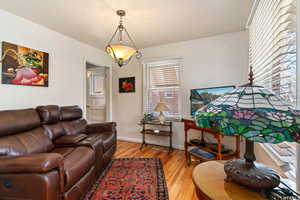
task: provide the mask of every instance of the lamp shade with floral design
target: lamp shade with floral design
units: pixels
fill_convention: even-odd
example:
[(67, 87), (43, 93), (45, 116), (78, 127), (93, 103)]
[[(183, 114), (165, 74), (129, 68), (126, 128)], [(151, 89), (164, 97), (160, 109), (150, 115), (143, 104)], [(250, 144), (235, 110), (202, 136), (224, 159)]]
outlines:
[(272, 143), (274, 144), (286, 141), (291, 142), (300, 142), (300, 111), (293, 109), (290, 105), (286, 103), (279, 97), (267, 89), (260, 86), (255, 86), (251, 84), (247, 84), (236, 89), (215, 100), (196, 112), (195, 119), (197, 125), (201, 127), (212, 128), (225, 135), (239, 135), (244, 137), (253, 142), (266, 143)]

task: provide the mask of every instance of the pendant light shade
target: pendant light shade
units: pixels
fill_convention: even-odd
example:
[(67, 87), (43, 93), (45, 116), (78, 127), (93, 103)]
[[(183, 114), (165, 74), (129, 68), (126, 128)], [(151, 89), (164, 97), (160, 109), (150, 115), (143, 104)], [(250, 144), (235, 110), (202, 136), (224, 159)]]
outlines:
[(137, 52), (135, 49), (128, 46), (122, 45), (111, 45), (106, 47), (106, 51), (115, 61), (120, 67), (127, 64), (131, 59), (133, 55)]
[[(129, 62), (134, 55), (136, 55), (136, 58), (141, 59), (142, 55), (138, 50), (137, 48), (123, 24), (122, 18), (126, 13), (122, 10), (118, 10), (116, 15), (120, 16), (120, 21), (119, 25), (117, 29), (114, 33), (107, 46), (106, 47), (105, 51), (112, 57), (117, 64), (121, 67), (129, 63)], [(128, 43), (130, 44), (125, 44)]]

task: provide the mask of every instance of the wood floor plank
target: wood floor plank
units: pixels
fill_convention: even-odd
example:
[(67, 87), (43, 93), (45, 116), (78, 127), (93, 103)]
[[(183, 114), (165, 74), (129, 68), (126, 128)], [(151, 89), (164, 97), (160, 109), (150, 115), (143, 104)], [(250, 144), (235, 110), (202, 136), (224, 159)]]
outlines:
[(185, 155), (184, 151), (179, 150), (175, 150), (169, 155), (165, 152), (158, 151), (151, 148), (154, 146), (150, 145), (144, 146), (143, 150), (139, 150), (141, 144), (135, 143), (122, 141), (118, 141), (117, 152), (115, 157), (120, 158), (130, 158), (134, 157), (137, 158), (152, 157), (156, 157), (161, 158), (163, 165), (166, 181), (168, 186), (169, 194), (169, 200), (198, 200), (196, 196), (195, 189), (192, 180), (192, 173), (193, 169), (196, 165), (194, 162), (191, 166), (187, 166), (185, 162)]

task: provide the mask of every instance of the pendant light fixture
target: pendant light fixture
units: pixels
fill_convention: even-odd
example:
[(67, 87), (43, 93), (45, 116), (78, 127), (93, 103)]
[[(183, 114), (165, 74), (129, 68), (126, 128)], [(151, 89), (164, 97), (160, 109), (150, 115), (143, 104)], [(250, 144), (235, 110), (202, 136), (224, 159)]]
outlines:
[(117, 15), (120, 16), (120, 21), (118, 26), (111, 39), (106, 47), (106, 51), (114, 60), (119, 66), (120, 67), (124, 66), (124, 65), (128, 64), (132, 57), (135, 55), (137, 59), (141, 59), (142, 55), (139, 51), (123, 24), (123, 18), (126, 14), (127, 13), (123, 10), (117, 10)]

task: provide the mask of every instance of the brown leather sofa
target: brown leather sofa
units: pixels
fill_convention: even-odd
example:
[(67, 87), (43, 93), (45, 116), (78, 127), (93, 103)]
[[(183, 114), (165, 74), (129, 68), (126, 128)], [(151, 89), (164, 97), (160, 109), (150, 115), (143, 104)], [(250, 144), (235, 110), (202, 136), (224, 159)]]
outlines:
[(77, 106), (62, 107), (54, 106), (40, 106), (35, 109), (0, 111), (0, 199), (41, 200), (75, 200), (80, 199), (100, 174), (110, 161), (116, 149), (116, 126), (115, 122), (99, 124), (93, 124), (89, 125), (82, 117), (82, 110)]

